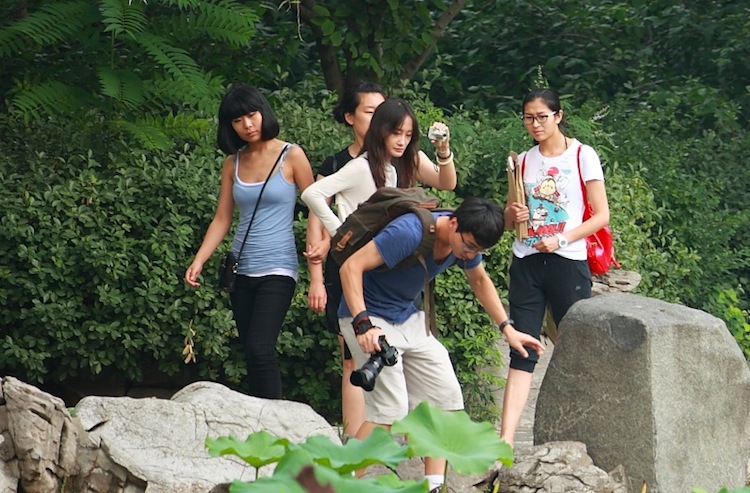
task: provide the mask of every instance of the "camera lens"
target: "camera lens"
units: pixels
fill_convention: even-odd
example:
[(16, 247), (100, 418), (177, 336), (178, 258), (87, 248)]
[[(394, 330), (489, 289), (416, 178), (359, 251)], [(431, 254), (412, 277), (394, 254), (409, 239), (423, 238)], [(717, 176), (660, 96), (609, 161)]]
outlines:
[(375, 385), (376, 378), (382, 369), (383, 365), (382, 357), (379, 353), (375, 353), (360, 369), (353, 371), (350, 377), (350, 381), (353, 385), (361, 387), (366, 391), (372, 391)]
[(375, 376), (369, 371), (365, 369), (360, 369), (353, 372), (350, 377), (350, 382), (354, 385), (362, 388), (366, 391), (372, 391), (374, 387), (375, 381)]
[(353, 385), (361, 387), (366, 391), (372, 391), (375, 385), (375, 381), (384, 366), (392, 366), (396, 364), (398, 351), (395, 348), (388, 345), (384, 336), (382, 336), (378, 339), (382, 350), (372, 354), (366, 363), (360, 369), (353, 371), (350, 377), (350, 381)]

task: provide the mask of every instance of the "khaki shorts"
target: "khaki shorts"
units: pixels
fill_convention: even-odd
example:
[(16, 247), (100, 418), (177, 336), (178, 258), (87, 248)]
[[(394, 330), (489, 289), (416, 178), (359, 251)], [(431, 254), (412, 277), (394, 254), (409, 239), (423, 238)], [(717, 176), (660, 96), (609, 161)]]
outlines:
[[(395, 421), (403, 418), (422, 401), (426, 401), (435, 407), (448, 411), (462, 410), (464, 406), (462, 392), (447, 350), (433, 335), (426, 330), (424, 312), (419, 311), (401, 324), (391, 324), (378, 317), (370, 316), (371, 322), (385, 332), (388, 343), (398, 349), (397, 363), (393, 366), (385, 366), (377, 378), (374, 389), (370, 392), (365, 392), (366, 414), (367, 421), (377, 424), (390, 425)], [(360, 368), (370, 357), (370, 353), (364, 353), (357, 342), (351, 323), (352, 317), (339, 319), (340, 329), (352, 353), (356, 368)]]

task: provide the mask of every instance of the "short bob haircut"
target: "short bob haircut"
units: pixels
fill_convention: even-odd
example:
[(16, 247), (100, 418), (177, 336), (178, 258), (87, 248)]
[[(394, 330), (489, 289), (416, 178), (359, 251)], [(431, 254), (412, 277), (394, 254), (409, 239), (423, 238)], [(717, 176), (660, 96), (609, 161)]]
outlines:
[(266, 142), (278, 136), (280, 129), (278, 121), (270, 105), (264, 96), (255, 88), (242, 84), (233, 85), (228, 91), (223, 98), (219, 108), (218, 117), (217, 145), (226, 154), (233, 154), (246, 145), (246, 141), (240, 138), (232, 127), (232, 120), (255, 111), (260, 112), (262, 117), (261, 132), (261, 139)]

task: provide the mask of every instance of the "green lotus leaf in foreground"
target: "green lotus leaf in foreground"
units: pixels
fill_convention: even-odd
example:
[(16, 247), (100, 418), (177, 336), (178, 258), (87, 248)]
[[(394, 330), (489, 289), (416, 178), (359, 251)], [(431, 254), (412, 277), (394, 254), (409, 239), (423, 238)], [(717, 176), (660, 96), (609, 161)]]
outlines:
[(330, 469), (320, 466), (314, 468), (316, 477), (321, 484), (330, 484), (334, 489), (336, 493), (426, 493), (428, 486), (425, 480), (416, 481), (410, 480), (405, 481), (400, 479), (394, 474), (387, 474), (372, 478), (356, 478), (350, 475), (340, 476)]
[(347, 474), (374, 464), (382, 464), (394, 470), (402, 462), (410, 458), (409, 448), (397, 443), (391, 434), (383, 428), (377, 427), (365, 440), (349, 439), (344, 446), (336, 444), (326, 437), (322, 436), (312, 436), (303, 443), (296, 446), (290, 443), (290, 448), (299, 447), (311, 455), (316, 463), (334, 470), (343, 475)]
[(229, 490), (230, 493), (267, 493), (271, 492), (278, 493), (306, 493), (306, 491), (294, 478), (287, 476), (262, 477), (251, 483), (236, 481), (231, 484)]
[(215, 457), (230, 454), (238, 456), (246, 462), (257, 469), (263, 466), (277, 462), (288, 452), (283, 445), (279, 444), (279, 438), (265, 431), (261, 430), (250, 434), (244, 442), (234, 437), (228, 436), (224, 436), (213, 439), (208, 437), (204, 442), (211, 456)]
[[(426, 481), (403, 481), (393, 474), (388, 474), (374, 478), (360, 479), (350, 476), (340, 476), (334, 471), (325, 467), (315, 465), (314, 470), (316, 479), (322, 485), (331, 485), (336, 493), (424, 493), (428, 490)], [(235, 481), (230, 486), (230, 493), (304, 493), (305, 491), (297, 481), (285, 474), (268, 478), (261, 478), (254, 482), (250, 483)]]
[(426, 402), (422, 402), (403, 419), (394, 423), (392, 427), (392, 433), (402, 433), (408, 435), (408, 443), (415, 455), (446, 459), (455, 470), (462, 474), (478, 474), (484, 472), (499, 460), (508, 468), (513, 464), (513, 451), (509, 444), (499, 438), (492, 425), (487, 422), (476, 423), (471, 420), (465, 411), (448, 412), (429, 406)]

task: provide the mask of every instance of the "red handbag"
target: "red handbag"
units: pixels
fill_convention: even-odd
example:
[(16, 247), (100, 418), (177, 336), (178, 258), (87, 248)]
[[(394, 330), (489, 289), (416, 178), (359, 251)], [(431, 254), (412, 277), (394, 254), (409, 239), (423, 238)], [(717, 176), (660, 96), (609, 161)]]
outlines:
[[(615, 258), (612, 232), (609, 226), (605, 226), (586, 238), (587, 248), (587, 258), (591, 273), (595, 275), (601, 275), (607, 273), (613, 264), (620, 269), (620, 265)], [(582, 146), (578, 146), (577, 157), (579, 177), (584, 204), (583, 220), (584, 222), (593, 215), (593, 209), (587, 197), (587, 190), (581, 174), (580, 157)]]

